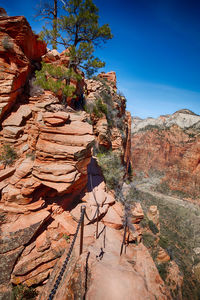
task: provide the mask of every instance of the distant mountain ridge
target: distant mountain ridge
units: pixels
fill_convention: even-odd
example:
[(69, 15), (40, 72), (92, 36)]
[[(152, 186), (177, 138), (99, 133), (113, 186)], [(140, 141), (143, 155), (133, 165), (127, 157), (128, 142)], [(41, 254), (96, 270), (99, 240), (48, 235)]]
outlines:
[(170, 115), (170, 114), (166, 115), (162, 115), (157, 118), (147, 117), (149, 118), (143, 119), (133, 116), (132, 119), (132, 133), (136, 133), (142, 130), (142, 131), (148, 129), (146, 130), (153, 128), (158, 128), (163, 129), (168, 128), (174, 125), (178, 126), (182, 129), (187, 129), (192, 128), (196, 130), (200, 130), (200, 116), (196, 114), (188, 109), (181, 109)]

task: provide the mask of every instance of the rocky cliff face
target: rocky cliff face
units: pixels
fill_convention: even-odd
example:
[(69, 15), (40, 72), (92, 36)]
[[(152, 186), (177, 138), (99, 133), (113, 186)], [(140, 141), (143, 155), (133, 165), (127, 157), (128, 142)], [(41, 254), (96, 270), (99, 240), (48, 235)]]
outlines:
[[(131, 211), (132, 223), (136, 229), (131, 236), (131, 244), (126, 244), (127, 254), (119, 255), (123, 234), (123, 217), (125, 213), (122, 205), (115, 200), (112, 192), (107, 189), (100, 169), (92, 155), (92, 145), (96, 143), (96, 148), (117, 151), (127, 170), (130, 162), (130, 139), (131, 117), (125, 110), (125, 98), (116, 93), (116, 78), (113, 72), (107, 76), (86, 81), (82, 80), (81, 85), (74, 81), (69, 83), (75, 86), (75, 92), (78, 96), (85, 90), (86, 106), (85, 111), (79, 106), (79, 110), (74, 109), (77, 103), (67, 99), (68, 106), (61, 104), (60, 99), (51, 92), (31, 85), (34, 80), (28, 81), (29, 77), (34, 76), (34, 71), (42, 57), (43, 61), (55, 65), (68, 65), (68, 59), (64, 53), (60, 54), (55, 51), (46, 52), (45, 45), (37, 40), (24, 17), (1, 17), (0, 22), (1, 27), (0, 52), (3, 67), (1, 71), (1, 109), (2, 118), (0, 136), (0, 189), (1, 193), (0, 208), (1, 235), (0, 246), (0, 299), (10, 299), (13, 286), (19, 293), (22, 286), (36, 287), (39, 294), (37, 299), (47, 299), (69, 249), (72, 239), (75, 234), (80, 214), (80, 207), (85, 204), (88, 219), (84, 223), (84, 253), (79, 257), (79, 242), (75, 246), (69, 266), (63, 277), (55, 299), (73, 299), (82, 295), (89, 299), (102, 299), (102, 291), (107, 294), (107, 299), (113, 299), (113, 295), (127, 299), (135, 295), (135, 299), (143, 299), (144, 294), (149, 299), (170, 299), (169, 293), (162, 280), (147, 250), (141, 242), (141, 232), (139, 224), (143, 217), (142, 208), (136, 204)], [(112, 276), (107, 277), (108, 272), (114, 276), (113, 281), (109, 281)], [(103, 285), (99, 286), (99, 275)], [(117, 293), (115, 285), (120, 286)], [(124, 288), (129, 282), (129, 289)], [(120, 283), (125, 273), (125, 279)]]
[(128, 168), (130, 163), (131, 155), (131, 117), (130, 113), (126, 111), (126, 100), (124, 96), (122, 96), (116, 92), (116, 76), (114, 72), (108, 73), (102, 73), (94, 79), (86, 80), (87, 88), (86, 106), (86, 110), (90, 115), (91, 120), (96, 138), (96, 146), (98, 150), (110, 150), (119, 152), (126, 167), (126, 172), (128, 175)]
[(181, 197), (192, 198), (199, 198), (200, 188), (200, 117), (187, 110), (181, 110), (172, 115), (162, 116), (157, 119), (150, 118), (143, 120), (137, 118), (133, 118), (132, 133), (132, 162), (135, 175), (141, 175), (142, 177), (151, 178), (153, 177), (159, 179), (157, 183), (160, 191), (166, 193), (171, 191)]
[(46, 53), (46, 45), (42, 42), (38, 40), (38, 36), (33, 33), (27, 21), (24, 17), (0, 17), (0, 29), (1, 27), (0, 36), (0, 82), (1, 86), (0, 97), (0, 121), (6, 113), (10, 111), (11, 107), (15, 104), (17, 97), (23, 92), (23, 88), (25, 85), (36, 63), (41, 60), (41, 56)]

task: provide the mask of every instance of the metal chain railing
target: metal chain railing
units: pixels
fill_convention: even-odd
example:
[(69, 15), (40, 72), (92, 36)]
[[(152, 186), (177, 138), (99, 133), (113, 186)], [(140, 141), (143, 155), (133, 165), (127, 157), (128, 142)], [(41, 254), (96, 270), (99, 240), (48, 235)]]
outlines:
[(85, 211), (85, 216), (87, 220), (91, 223), (96, 219), (97, 212), (98, 208), (97, 208), (94, 215), (91, 219), (89, 218), (86, 212)]
[(96, 198), (96, 195), (95, 194), (93, 185), (92, 180), (92, 176), (90, 173), (90, 183), (94, 199), (96, 203), (97, 209), (95, 215), (97, 214), (97, 218), (96, 233), (96, 240), (98, 237), (98, 230), (99, 216), (99, 204)]
[(76, 231), (71, 244), (69, 250), (62, 266), (61, 270), (51, 291), (48, 298), (46, 299), (51, 300), (53, 299), (55, 295), (62, 278), (71, 255), (75, 242), (80, 228), (81, 226), (80, 244), (80, 254), (82, 253), (83, 245), (83, 237), (84, 219), (85, 211), (86, 207), (82, 205), (81, 210), (81, 214), (77, 227)]
[(125, 218), (124, 228), (124, 232), (123, 239), (121, 247), (120, 256), (122, 255), (124, 244), (125, 246), (126, 234), (128, 226), (128, 224), (127, 215)]

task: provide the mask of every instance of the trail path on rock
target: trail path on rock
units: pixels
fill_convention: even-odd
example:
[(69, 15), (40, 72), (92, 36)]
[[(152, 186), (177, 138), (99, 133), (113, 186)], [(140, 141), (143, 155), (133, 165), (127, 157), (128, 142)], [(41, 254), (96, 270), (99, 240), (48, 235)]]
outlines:
[[(116, 202), (112, 195), (107, 193), (105, 187), (101, 172), (97, 166), (96, 162), (92, 159), (88, 169), (88, 190), (83, 198), (83, 202), (78, 204), (70, 212), (71, 216), (77, 221), (80, 216), (80, 208), (84, 203), (86, 207), (86, 212), (91, 222), (86, 217), (85, 220), (83, 246), (83, 253), (79, 257), (80, 233), (78, 235), (73, 252), (66, 270), (55, 295), (54, 300), (69, 300), (74, 299), (97, 300), (137, 300), (170, 299), (168, 292), (146, 247), (141, 242), (137, 245), (134, 243), (128, 245), (120, 257), (120, 252), (124, 233), (122, 223), (123, 211), (123, 207), (120, 203)], [(52, 289), (66, 256), (67, 251), (54, 269), (47, 284), (38, 299), (43, 300), (48, 299), (49, 294)], [(97, 208), (97, 201), (99, 206), (99, 214), (98, 233), (96, 238), (97, 219), (95, 215)]]
[(154, 191), (151, 190), (151, 185), (150, 187), (149, 183), (143, 183), (141, 184), (137, 184), (135, 188), (142, 192), (151, 194), (153, 196), (157, 198), (159, 198), (172, 204), (174, 204), (190, 209), (197, 211), (200, 211), (200, 205), (190, 202), (186, 200), (182, 200), (182, 199), (176, 197), (170, 196)]

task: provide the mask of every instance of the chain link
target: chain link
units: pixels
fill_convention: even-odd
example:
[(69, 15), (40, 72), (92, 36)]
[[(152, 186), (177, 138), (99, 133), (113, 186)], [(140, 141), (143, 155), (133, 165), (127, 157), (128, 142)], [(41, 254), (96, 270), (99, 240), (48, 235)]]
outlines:
[(85, 212), (85, 208), (81, 210), (81, 214), (77, 227), (74, 237), (71, 244), (68, 252), (63, 264), (60, 272), (57, 278), (52, 290), (51, 291), (49, 295), (48, 300), (52, 300), (53, 299), (55, 295), (61, 280), (65, 271), (67, 265), (69, 261), (73, 248), (78, 234), (80, 227), (81, 224), (83, 220)]
[(97, 208), (94, 215), (92, 219), (89, 218), (86, 212), (85, 213), (86, 219), (91, 223), (95, 220), (97, 215), (98, 209), (99, 208)]

